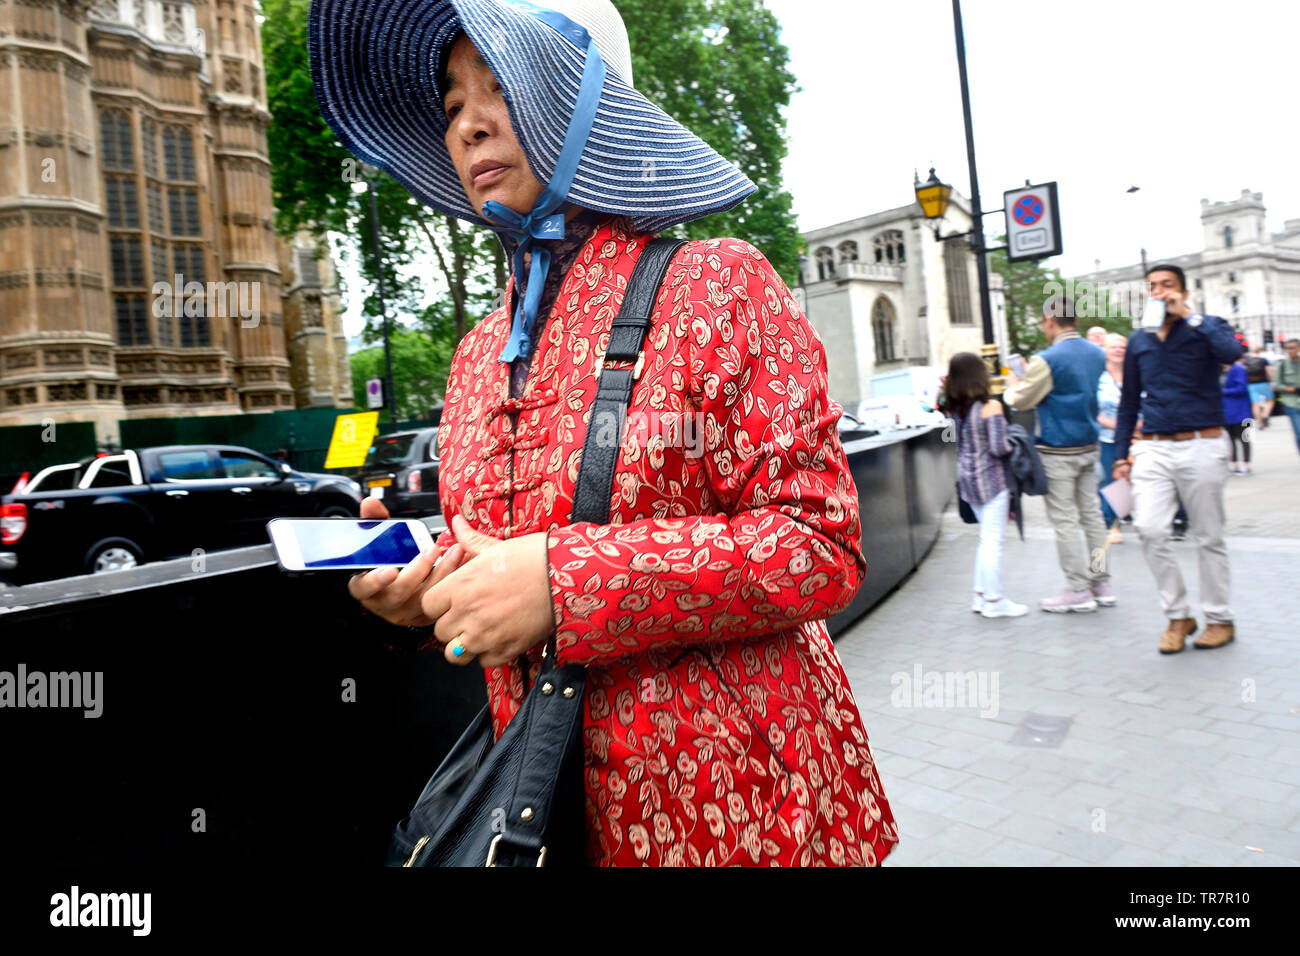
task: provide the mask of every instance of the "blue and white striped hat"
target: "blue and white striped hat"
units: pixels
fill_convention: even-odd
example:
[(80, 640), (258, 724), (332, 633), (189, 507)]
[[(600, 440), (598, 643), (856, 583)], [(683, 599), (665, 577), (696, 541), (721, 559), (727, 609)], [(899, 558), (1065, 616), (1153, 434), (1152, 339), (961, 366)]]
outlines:
[[(425, 204), (475, 224), (501, 227), (499, 216), (488, 219), (471, 207), (444, 143), (447, 121), (436, 82), (456, 33), (465, 31), (503, 88), (515, 134), (536, 178), (549, 187), (553, 207), (566, 200), (583, 208), (626, 215), (637, 229), (652, 232), (733, 207), (757, 188), (739, 169), (632, 88), (631, 61), (625, 27), (609, 0), (546, 0), (546, 8), (520, 0), (313, 0), (308, 25), (314, 89), (323, 116), (352, 154), (386, 171)], [(563, 182), (572, 163), (571, 182)]]

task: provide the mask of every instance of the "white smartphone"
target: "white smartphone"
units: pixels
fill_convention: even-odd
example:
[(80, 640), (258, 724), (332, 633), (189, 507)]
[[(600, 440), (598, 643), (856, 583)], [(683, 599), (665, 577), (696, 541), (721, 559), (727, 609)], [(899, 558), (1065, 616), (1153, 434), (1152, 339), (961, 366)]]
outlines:
[(1023, 357), (1016, 352), (1008, 356), (1007, 367), (1019, 378), (1024, 378), (1027, 371), (1027, 366)]
[(1149, 330), (1158, 329), (1163, 325), (1166, 317), (1166, 306), (1164, 300), (1148, 298), (1145, 305), (1141, 320), (1142, 327)]
[(432, 534), (422, 521), (415, 519), (366, 520), (334, 518), (316, 519), (274, 519), (266, 525), (281, 568), (286, 571), (361, 570), (391, 566), (404, 566), (433, 544)]

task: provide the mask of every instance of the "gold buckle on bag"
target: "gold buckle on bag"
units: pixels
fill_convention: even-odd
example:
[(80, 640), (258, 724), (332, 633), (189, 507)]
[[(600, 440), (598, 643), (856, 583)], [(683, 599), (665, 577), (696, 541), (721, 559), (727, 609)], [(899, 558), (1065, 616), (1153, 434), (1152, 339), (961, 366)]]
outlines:
[[(643, 369), (645, 359), (644, 350), (639, 352), (633, 368), (633, 376), (634, 380), (639, 380)], [(595, 365), (595, 371), (598, 376), (604, 367), (605, 355), (603, 354), (597, 358)], [(624, 360), (616, 360), (621, 362)]]
[(431, 838), (427, 835), (421, 837), (419, 841), (415, 844), (410, 856), (406, 862), (401, 865), (404, 867), (412, 867), (416, 858), (421, 850)]
[[(487, 859), (486, 867), (496, 867), (497, 846), (504, 834), (498, 833), (491, 842)], [(547, 853), (547, 849), (544, 845), (540, 850), (537, 862), (534, 866), (539, 867), (544, 866)]]

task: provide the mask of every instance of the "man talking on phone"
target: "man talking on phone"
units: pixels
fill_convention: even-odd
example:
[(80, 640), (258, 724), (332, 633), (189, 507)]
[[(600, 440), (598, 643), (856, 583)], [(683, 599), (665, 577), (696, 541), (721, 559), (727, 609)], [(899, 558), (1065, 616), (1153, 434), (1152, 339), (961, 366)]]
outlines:
[[(1149, 298), (1141, 327), (1130, 335), (1124, 364), (1123, 387), (1117, 417), (1114, 478), (1131, 478), (1135, 526), (1141, 538), (1144, 556), (1155, 578), (1168, 625), (1158, 642), (1161, 654), (1179, 653), (1198, 626), (1191, 612), (1187, 591), (1170, 543), (1171, 525), (1180, 497), (1186, 507), (1197, 552), (1202, 605), (1207, 627), (1194, 646), (1201, 649), (1222, 647), (1236, 638), (1230, 604), (1230, 567), (1224, 535), (1223, 487), (1228, 473), (1229, 441), (1225, 428), (1219, 377), (1221, 367), (1235, 362), (1245, 350), (1224, 318), (1190, 312), (1184, 271), (1178, 266), (1159, 264), (1147, 270)], [(1134, 427), (1140, 411), (1143, 422), (1143, 440), (1134, 441)]]

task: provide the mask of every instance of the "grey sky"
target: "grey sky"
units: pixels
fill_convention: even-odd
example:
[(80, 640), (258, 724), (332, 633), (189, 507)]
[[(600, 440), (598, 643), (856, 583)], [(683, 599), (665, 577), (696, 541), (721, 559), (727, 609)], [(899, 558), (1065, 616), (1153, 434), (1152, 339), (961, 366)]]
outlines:
[[(1003, 191), (1031, 181), (1059, 181), (1064, 255), (1046, 261), (1068, 274), (1136, 262), (1143, 243), (1151, 259), (1202, 249), (1199, 199), (1236, 199), (1244, 188), (1263, 193), (1271, 231), (1280, 230), (1283, 219), (1300, 218), (1300, 128), (1296, 58), (1300, 50), (1300, 7), (1293, 0), (1165, 3), (1158, 0), (964, 0), (963, 7), (978, 170), (985, 208), (1001, 208)], [(914, 166), (925, 179), (929, 165), (965, 194), (969, 189), (950, 0), (765, 0), (779, 20), (801, 90), (787, 112), (790, 149), (784, 174), (803, 231), (910, 202)], [(985, 217), (990, 236), (1002, 231), (1004, 216)]]

